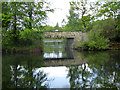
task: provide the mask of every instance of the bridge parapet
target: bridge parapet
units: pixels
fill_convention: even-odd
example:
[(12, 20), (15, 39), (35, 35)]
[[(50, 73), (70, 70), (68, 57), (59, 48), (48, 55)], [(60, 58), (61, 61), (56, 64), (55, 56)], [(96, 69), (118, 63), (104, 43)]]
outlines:
[(83, 33), (81, 32), (71, 32), (65, 31), (67, 32), (63, 31), (65, 32), (44, 32), (45, 37), (48, 38), (74, 38), (78, 35), (81, 35)]

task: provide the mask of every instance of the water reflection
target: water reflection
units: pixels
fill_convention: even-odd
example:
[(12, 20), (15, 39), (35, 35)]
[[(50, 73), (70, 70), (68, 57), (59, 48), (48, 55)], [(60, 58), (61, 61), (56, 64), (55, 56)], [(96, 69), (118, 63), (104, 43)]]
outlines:
[(43, 55), (11, 55), (3, 56), (3, 65), (2, 72), (3, 70), (2, 77), (3, 75), (2, 81), (3, 89), (6, 90), (6, 88), (76, 88), (74, 89), (83, 88), (120, 88), (120, 51), (108, 52), (104, 52), (74, 52), (74, 55), (81, 57), (82, 60), (87, 60), (81, 64), (72, 66), (69, 63), (65, 66), (60, 66), (46, 67), (44, 63), (47, 61), (43, 61)]
[(60, 51), (57, 53), (55, 53), (54, 51), (50, 53), (44, 53), (44, 58), (62, 58), (63, 56), (61, 51)]
[(85, 63), (79, 66), (73, 66), (68, 67), (69, 69), (68, 77), (70, 78), (70, 83), (71, 88), (120, 88), (120, 77), (119, 79), (120, 75), (120, 61), (119, 61), (120, 59), (119, 54), (120, 56), (120, 52), (114, 52), (114, 54), (111, 52), (95, 52), (91, 53), (85, 52), (87, 53), (79, 53), (83, 58), (87, 59), (87, 62), (89, 63), (85, 64)]
[(37, 71), (45, 71), (43, 72), (47, 73), (48, 77), (48, 79), (52, 81), (49, 81), (49, 87), (50, 88), (69, 88), (70, 86), (69, 82), (69, 78), (66, 78), (68, 73), (68, 71), (67, 67), (63, 66), (58, 66), (60, 67), (46, 67), (38, 68)]
[(48, 40), (44, 40), (44, 58), (57, 58), (55, 59), (62, 58), (73, 58), (74, 57), (72, 52), (71, 45), (73, 41), (73, 39), (61, 39), (63, 40), (59, 39), (46, 39)]
[(14, 88), (39, 88), (37, 89), (41, 88), (45, 88), (48, 87), (49, 84), (44, 82), (48, 80), (47, 75), (47, 74), (42, 71), (40, 71), (36, 73), (35, 74), (36, 68), (37, 67), (39, 67), (43, 65), (43, 58), (42, 56), (26, 55), (10, 55), (8, 56), (3, 56), (2, 73), (2, 86), (3, 90), (7, 90), (9, 88), (13, 89)]

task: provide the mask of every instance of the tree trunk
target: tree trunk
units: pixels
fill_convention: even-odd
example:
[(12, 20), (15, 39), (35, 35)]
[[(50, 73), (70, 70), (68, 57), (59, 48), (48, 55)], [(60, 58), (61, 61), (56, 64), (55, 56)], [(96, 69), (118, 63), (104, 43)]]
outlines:
[(29, 4), (29, 10), (30, 10), (28, 14), (29, 14), (29, 20), (30, 18), (29, 25), (29, 29), (32, 29), (32, 22), (31, 24), (32, 18), (32, 10), (31, 1)]
[(13, 39), (16, 46), (17, 40), (17, 34), (16, 36), (17, 32), (16, 34), (17, 27), (16, 23), (17, 19), (16, 12), (17, 12), (16, 7), (17, 9), (16, 3), (15, 1), (15, 8), (14, 19), (14, 23), (13, 34), (13, 36), (14, 34)]
[(83, 25), (84, 23), (84, 32), (86, 32), (86, 25), (84, 21)]

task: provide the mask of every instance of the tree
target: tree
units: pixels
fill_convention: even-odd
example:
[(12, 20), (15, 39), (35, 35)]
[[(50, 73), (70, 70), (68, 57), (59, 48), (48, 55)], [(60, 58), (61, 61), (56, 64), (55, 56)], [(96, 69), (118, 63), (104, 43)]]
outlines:
[[(13, 45), (17, 45), (19, 41), (19, 36), (20, 36), (19, 32), (29, 29), (31, 29), (35, 28), (40, 29), (43, 25), (47, 17), (47, 12), (51, 12), (54, 10), (49, 8), (48, 3), (43, 0), (42, 1), (37, 3), (33, 2), (2, 2), (2, 18), (3, 16), (2, 20), (3, 34), (2, 32), (3, 38), (3, 44), (4, 42), (10, 45), (11, 42), (13, 42)], [(7, 38), (8, 37), (10, 38)], [(6, 40), (7, 39), (9, 40)]]
[(104, 18), (109, 17), (111, 17), (115, 19), (115, 17), (116, 19), (119, 12), (120, 8), (119, 4), (120, 6), (120, 1), (118, 2), (106, 2), (103, 4), (102, 5), (100, 8), (100, 10), (98, 10), (99, 14), (98, 12), (98, 16), (104, 16)]
[(64, 18), (62, 21), (62, 27), (63, 29), (66, 24), (66, 22)]
[(109, 18), (113, 18), (114, 20), (114, 25), (115, 29), (117, 26), (117, 17), (119, 16), (120, 6), (120, 1), (116, 2), (106, 2), (102, 5), (98, 11), (98, 17), (100, 17), (104, 16), (104, 19)]
[[(37, 3), (33, 2), (2, 2), (2, 16), (3, 14), (2, 23), (3, 21), (2, 26), (4, 27), (9, 25), (7, 25), (9, 20), (10, 25), (9, 28), (10, 30), (14, 29), (14, 32), (18, 29), (20, 28), (20, 30), (26, 28), (32, 29), (33, 28), (37, 28), (39, 25), (39, 27), (43, 25), (46, 18), (47, 18), (47, 14), (48, 12), (52, 12), (53, 10), (54, 9), (50, 9), (48, 5), (48, 3), (43, 0), (42, 1)], [(15, 28), (10, 28), (13, 27)], [(9, 12), (6, 12), (7, 11)], [(9, 19), (10, 18), (12, 19)]]
[(67, 16), (68, 20), (68, 23), (64, 26), (64, 30), (66, 30), (73, 31), (71, 30), (77, 31), (81, 31), (81, 25), (79, 21), (79, 15), (74, 12), (74, 9), (71, 4), (70, 7), (69, 14), (71, 15)]
[(23, 15), (22, 13), (24, 13), (20, 11), (20, 8), (22, 7), (20, 7), (22, 3), (14, 2), (2, 2), (2, 8), (3, 6), (2, 13), (2, 17), (3, 15), (2, 22), (2, 27), (5, 28), (3, 27), (7, 28), (4, 30), (8, 30), (10, 32), (11, 36), (10, 36), (15, 45), (17, 44), (19, 35), (17, 34), (19, 34), (18, 31), (20, 28), (20, 22), (21, 18), (23, 18), (22, 14)]
[(54, 30), (59, 30), (59, 25), (58, 22), (54, 28), (56, 29)]
[(4, 2), (4, 4), (2, 1), (2, 28), (6, 28), (6, 30), (9, 26), (10, 22), (12, 19), (11, 15), (12, 17), (12, 14), (9, 14), (10, 7), (9, 9), (8, 4), (8, 2)]
[(83, 25), (84, 29), (84, 33), (85, 31), (86, 33), (87, 23), (91, 21), (92, 18), (93, 20), (93, 17), (90, 13), (90, 12), (93, 8), (91, 4), (90, 6), (90, 2), (89, 4), (87, 0), (82, 0), (80, 1), (74, 1), (70, 2), (70, 4), (73, 9), (74, 13), (77, 13), (75, 14), (79, 15), (80, 20)]
[[(97, 17), (100, 17), (105, 20), (106, 24), (106, 27), (104, 28), (104, 32), (108, 32), (104, 34), (105, 36), (105, 34), (109, 36), (108, 39), (110, 36), (110, 39), (112, 39), (116, 41), (119, 41), (120, 37), (119, 33), (120, 35), (120, 27), (119, 29), (120, 25), (119, 20), (120, 22), (119, 18), (120, 14), (119, 10), (120, 12), (120, 1), (116, 2), (106, 2), (103, 4), (102, 2), (101, 5), (98, 11)], [(107, 22), (108, 21), (110, 22)]]
[(47, 25), (48, 26), (44, 26), (43, 30), (44, 28), (44, 31), (50, 31), (55, 30), (55, 28), (51, 26)]
[(24, 6), (23, 4), (23, 7), (26, 6), (26, 8), (24, 8), (25, 14), (24, 21), (26, 22), (22, 22), (26, 29), (27, 28), (31, 29), (34, 28), (40, 28), (44, 23), (47, 17), (47, 12), (53, 12), (53, 9), (50, 9), (48, 5), (45, 6), (45, 4), (49, 4), (47, 2), (43, 1), (37, 3), (33, 2), (26, 2)]

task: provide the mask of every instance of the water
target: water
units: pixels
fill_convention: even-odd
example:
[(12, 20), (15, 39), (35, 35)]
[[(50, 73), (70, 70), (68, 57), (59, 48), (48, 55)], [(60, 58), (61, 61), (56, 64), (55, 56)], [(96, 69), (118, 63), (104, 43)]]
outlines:
[(65, 50), (65, 48), (64, 50), (65, 46), (62, 40), (44, 40), (44, 44), (45, 42), (44, 47), (44, 58), (63, 58), (67, 57), (65, 52), (64, 54)]
[(25, 55), (20, 54), (10, 55), (4, 55), (2, 58), (2, 86), (4, 90), (7, 90), (7, 88), (113, 88), (120, 89), (120, 51), (113, 51), (93, 52), (78, 52), (73, 50), (69, 48), (69, 54), (66, 48), (65, 41), (62, 40), (62, 41), (57, 42), (56, 40), (55, 42), (51, 41), (45, 42), (44, 49), (44, 53), (39, 55), (40, 54), (34, 55), (35, 54)]

